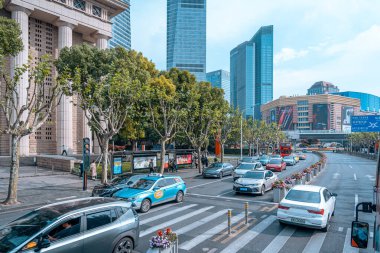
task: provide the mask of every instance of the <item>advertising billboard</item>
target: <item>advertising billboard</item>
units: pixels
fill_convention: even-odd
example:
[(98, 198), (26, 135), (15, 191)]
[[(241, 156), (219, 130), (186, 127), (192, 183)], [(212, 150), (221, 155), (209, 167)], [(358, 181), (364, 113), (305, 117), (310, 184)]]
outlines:
[(351, 131), (351, 115), (352, 117), (354, 113), (354, 109), (353, 107), (343, 106), (342, 109), (342, 113), (341, 117), (342, 123), (342, 131), (350, 133)]
[(140, 156), (134, 157), (133, 158), (133, 169), (135, 170), (144, 169), (148, 169), (150, 161), (153, 161), (153, 164), (155, 168), (157, 164), (157, 157), (154, 155), (150, 155), (152, 156), (144, 156), (138, 157)]
[(123, 174), (122, 173), (122, 158), (120, 157), (116, 157), (115, 159), (114, 157), (113, 166), (113, 172), (112, 170), (113, 175)]
[(277, 123), (276, 116), (276, 109), (272, 109), (270, 112), (270, 123), (274, 123), (273, 122)]
[(279, 108), (278, 121), (279, 126), (280, 124), (281, 130), (293, 130), (293, 123), (292, 125), (293, 117), (293, 106), (285, 106)]
[(313, 130), (329, 130), (330, 128), (330, 106), (327, 104), (313, 104), (313, 122), (312, 124)]
[(177, 155), (176, 157), (177, 163), (179, 165), (183, 165), (192, 164), (192, 154), (185, 154), (181, 155)]

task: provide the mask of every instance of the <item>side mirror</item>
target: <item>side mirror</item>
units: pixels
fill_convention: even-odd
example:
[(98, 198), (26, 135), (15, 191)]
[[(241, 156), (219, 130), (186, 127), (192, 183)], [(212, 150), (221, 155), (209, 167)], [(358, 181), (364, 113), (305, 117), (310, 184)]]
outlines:
[(369, 235), (369, 224), (364, 222), (354, 221), (352, 222), (351, 239), (351, 246), (357, 248), (367, 248)]
[(134, 182), (132, 181), (128, 181), (127, 184), (128, 186), (132, 184)]
[(43, 238), (40, 239), (37, 246), (38, 246), (36, 250), (34, 251), (36, 252), (40, 250), (41, 249), (50, 247), (51, 243), (49, 239), (43, 237)]
[(331, 193), (331, 196), (337, 197), (338, 195), (335, 193)]

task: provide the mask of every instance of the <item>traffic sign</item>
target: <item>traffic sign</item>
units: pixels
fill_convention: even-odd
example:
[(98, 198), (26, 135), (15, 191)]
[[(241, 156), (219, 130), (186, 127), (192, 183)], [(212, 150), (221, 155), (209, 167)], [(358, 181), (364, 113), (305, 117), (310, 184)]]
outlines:
[(370, 115), (368, 116), (352, 116), (351, 121), (351, 132), (380, 132), (380, 116)]

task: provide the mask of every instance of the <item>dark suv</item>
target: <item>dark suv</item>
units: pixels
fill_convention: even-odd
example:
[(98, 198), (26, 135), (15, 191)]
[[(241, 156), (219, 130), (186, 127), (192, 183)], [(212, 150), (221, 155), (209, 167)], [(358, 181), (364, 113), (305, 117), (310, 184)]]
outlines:
[(139, 218), (136, 212), (131, 207), (131, 203), (108, 198), (84, 198), (57, 203), (41, 207), (19, 218), (0, 229), (0, 252), (19, 252), (26, 253), (38, 252), (61, 253), (91, 253), (95, 252), (110, 253), (131, 252), (137, 246), (139, 237)]

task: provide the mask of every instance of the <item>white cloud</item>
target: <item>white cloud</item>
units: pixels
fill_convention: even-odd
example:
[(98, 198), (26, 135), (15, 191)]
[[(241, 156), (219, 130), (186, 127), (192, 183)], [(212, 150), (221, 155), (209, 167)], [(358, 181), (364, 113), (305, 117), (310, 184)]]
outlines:
[(282, 48), (280, 52), (274, 55), (274, 64), (278, 64), (279, 63), (284, 62), (298, 58), (300, 58), (304, 57), (309, 53), (308, 50), (300, 50), (298, 51), (294, 49), (290, 48)]

